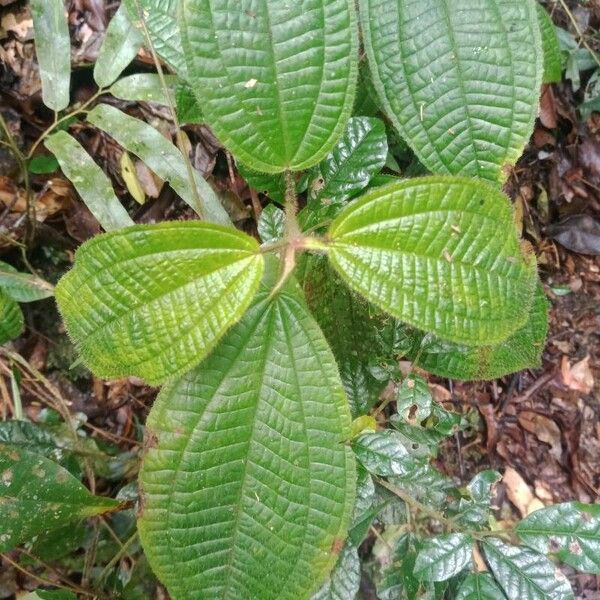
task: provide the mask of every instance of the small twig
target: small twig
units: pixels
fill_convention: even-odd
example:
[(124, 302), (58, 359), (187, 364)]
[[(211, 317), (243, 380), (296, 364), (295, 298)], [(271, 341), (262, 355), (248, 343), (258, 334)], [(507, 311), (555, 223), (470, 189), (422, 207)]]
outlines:
[(559, 0), (560, 4), (567, 15), (573, 26), (578, 36), (580, 41), (589, 52), (596, 63), (600, 68), (600, 59), (595, 51), (588, 43), (585, 38), (585, 36), (578, 23), (576, 19), (569, 8), (565, 0)]
[(138, 534), (136, 530), (121, 546), (121, 547), (117, 553), (109, 562), (105, 567), (100, 574), (97, 579), (98, 583), (102, 582), (109, 573), (112, 568), (120, 561), (122, 557), (126, 555), (129, 548), (137, 538)]

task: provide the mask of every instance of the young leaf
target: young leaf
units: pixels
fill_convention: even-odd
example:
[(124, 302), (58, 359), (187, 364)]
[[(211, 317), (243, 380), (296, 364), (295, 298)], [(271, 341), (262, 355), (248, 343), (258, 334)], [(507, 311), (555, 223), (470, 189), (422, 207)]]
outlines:
[(65, 7), (63, 0), (31, 0), (31, 8), (35, 39), (36, 56), (39, 64), (42, 87), (42, 97), (45, 105), (55, 111), (60, 111), (68, 106), (70, 99), (71, 53), (69, 32)]
[(243, 1), (232, 4), (229, 0), (188, 0), (182, 4), (181, 29), (188, 69), (188, 80), (195, 92), (207, 123), (226, 146), (248, 166), (256, 170), (275, 173), (288, 169), (301, 170), (314, 165), (329, 152), (341, 134), (352, 109), (357, 75), (357, 27), (353, 0), (304, 0), (300, 2), (283, 2), (279, 0)]
[(458, 589), (455, 600), (507, 600), (502, 591), (498, 586), (492, 576), (488, 573), (472, 573), (466, 577)]
[(23, 332), (24, 328), (24, 318), (21, 309), (15, 300), (11, 298), (0, 289), (0, 345), (17, 338)]
[(285, 212), (273, 204), (269, 204), (263, 210), (258, 221), (257, 228), (262, 241), (265, 243), (275, 242), (283, 237), (285, 225)]
[(334, 360), (316, 323), (293, 291), (286, 287), (274, 300), (268, 300), (269, 286), (261, 291), (252, 307), (199, 368), (163, 388), (148, 418), (149, 449), (142, 468), (143, 509), (139, 521), (140, 535), (150, 563), (175, 600), (204, 596), (216, 599), (247, 598), (294, 600), (307, 597), (320, 586), (337, 558), (332, 548), (344, 538), (352, 514), (356, 467), (350, 449), (344, 443), (350, 433), (350, 417)]
[(544, 7), (537, 3), (538, 20), (542, 38), (544, 65), (544, 70), (543, 83), (556, 83), (561, 81), (562, 77), (562, 55), (559, 41), (556, 29), (550, 17)]
[(53, 295), (54, 289), (52, 285), (44, 280), (32, 274), (18, 272), (14, 267), (4, 262), (0, 261), (0, 289), (7, 295), (17, 302), (31, 302), (47, 298)]
[(109, 23), (104, 40), (94, 66), (94, 79), (100, 88), (106, 87), (114, 82), (135, 57), (142, 46), (144, 41), (143, 34), (134, 23), (126, 6), (122, 3)]
[(422, 543), (418, 551), (414, 567), (414, 573), (418, 579), (429, 581), (444, 581), (460, 573), (469, 563), (471, 559), (473, 541), (470, 536), (459, 533), (440, 535), (428, 538)]
[(361, 117), (354, 117), (349, 120), (344, 134), (332, 150), (311, 173), (314, 182), (309, 186), (310, 192), (309, 202), (317, 202), (322, 205), (338, 204), (356, 195), (368, 185), (372, 176), (381, 170), (385, 164), (388, 148), (385, 126), (381, 120), (375, 118)]
[(94, 496), (76, 479), (62, 467), (44, 457), (16, 447), (2, 444), (0, 448), (0, 552), (10, 550), (42, 533), (85, 518), (116, 510), (120, 503), (110, 498)]
[(510, 205), (503, 194), (479, 180), (439, 176), (404, 181), (372, 190), (343, 210), (330, 227), (329, 257), (334, 267), (352, 288), (398, 319), (449, 340), (472, 345), (483, 345), (503, 341), (525, 321), (537, 280), (535, 258), (522, 250), (515, 232)]
[(352, 544), (347, 542), (339, 557), (335, 566), (328, 579), (319, 591), (313, 596), (311, 600), (354, 600), (359, 591), (361, 578), (361, 566), (357, 548)]
[(130, 227), (124, 230), (99, 236), (82, 245), (76, 254), (75, 267), (62, 278), (56, 288), (56, 298), (67, 329), (82, 355), (83, 360), (98, 376), (108, 378), (137, 375), (155, 384), (188, 370), (200, 362), (212, 349), (230, 326), (240, 318), (254, 296), (263, 272), (263, 259), (255, 240), (233, 229), (199, 222), (189, 221)]
[(475, 4), (471, 0), (359, 0), (365, 48), (376, 91), (384, 111), (427, 168), (435, 173), (461, 174), (497, 181), (506, 178), (505, 166), (514, 164), (521, 155), (532, 131), (537, 111), (543, 70), (541, 42), (534, 0), (489, 0)]
[(176, 74), (185, 79), (186, 73), (186, 63), (183, 51), (179, 26), (177, 22), (180, 0), (136, 0), (124, 0), (132, 19), (135, 24), (140, 18), (137, 3), (142, 10), (145, 24), (156, 52), (169, 66)]
[(363, 434), (353, 440), (352, 447), (358, 459), (369, 473), (382, 476), (403, 475), (410, 471), (413, 467), (414, 462), (396, 432), (389, 430), (385, 430), (380, 432)]
[(526, 323), (503, 342), (497, 345), (476, 347), (450, 342), (428, 335), (426, 339), (421, 335), (416, 335), (420, 339), (408, 354), (422, 368), (438, 376), (464, 380), (490, 380), (525, 369), (539, 367), (548, 329), (548, 303), (542, 285), (538, 283)]
[(580, 571), (591, 573), (600, 574), (600, 505), (588, 505), (577, 502), (569, 502), (552, 506), (536, 511), (518, 523), (516, 530), (520, 538), (525, 544), (538, 551), (545, 554), (550, 553), (554, 554), (563, 562)]
[(114, 230), (133, 225), (133, 221), (114, 193), (110, 180), (79, 143), (65, 131), (58, 131), (45, 140), (45, 145), (56, 157), (65, 175), (73, 184), (88, 208), (106, 231)]
[(178, 148), (170, 142), (156, 129), (144, 122), (128, 115), (109, 105), (98, 105), (88, 115), (88, 121), (115, 138), (120, 145), (143, 161), (160, 177), (169, 182), (177, 194), (193, 209), (207, 220), (217, 224), (230, 225), (231, 222), (215, 193), (209, 185), (197, 172), (193, 173), (197, 188), (201, 197), (202, 205), (198, 206), (194, 195), (190, 189), (190, 183), (183, 156)]
[(573, 600), (573, 593), (568, 580), (563, 573), (559, 570), (544, 556), (526, 548), (509, 545), (497, 539), (488, 539), (483, 544), (484, 552), (490, 567), (496, 579), (500, 584), (508, 598), (535, 600)]
[(152, 102), (164, 105), (175, 102), (175, 91), (179, 80), (176, 76), (170, 75), (164, 75), (164, 77), (172, 97), (169, 99), (165, 97), (161, 83), (160, 76), (155, 73), (138, 73), (121, 78), (112, 85), (109, 92), (116, 97), (125, 100), (139, 102)]

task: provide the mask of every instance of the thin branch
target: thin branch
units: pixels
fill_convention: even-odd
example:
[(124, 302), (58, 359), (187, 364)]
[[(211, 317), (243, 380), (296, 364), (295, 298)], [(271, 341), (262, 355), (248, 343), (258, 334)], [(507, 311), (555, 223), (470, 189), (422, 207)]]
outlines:
[(581, 42), (584, 46), (590, 53), (592, 57), (600, 68), (600, 59), (597, 54), (595, 50), (590, 46), (586, 40), (584, 32), (581, 29), (576, 19), (571, 11), (568, 6), (565, 0), (559, 0), (560, 4), (567, 15), (573, 26)]

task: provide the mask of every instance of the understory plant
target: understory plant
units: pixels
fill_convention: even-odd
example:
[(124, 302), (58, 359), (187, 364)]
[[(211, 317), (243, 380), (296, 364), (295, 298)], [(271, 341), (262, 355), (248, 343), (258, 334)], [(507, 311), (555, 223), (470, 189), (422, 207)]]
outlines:
[[(587, 572), (600, 573), (600, 514), (597, 507), (570, 502), (536, 511), (511, 529), (497, 524), (489, 508), (499, 473), (484, 470), (463, 488), (430, 464), (443, 440), (469, 424), (433, 400), (426, 381), (414, 369), (456, 379), (491, 379), (539, 364), (547, 329), (547, 305), (531, 247), (519, 237), (510, 202), (503, 189), (532, 132), (548, 57), (556, 57), (555, 36), (533, 0), (358, 0), (269, 0), (127, 0), (114, 18), (94, 73), (99, 89), (90, 102), (67, 113), (69, 64), (63, 1), (32, 0), (45, 103), (57, 112), (56, 122), (42, 139), (106, 231), (78, 248), (72, 269), (57, 283), (56, 299), (66, 327), (86, 366), (102, 379), (134, 376), (163, 387), (148, 417), (139, 482), (137, 526), (146, 559), (173, 599), (355, 599), (363, 576), (375, 582), (378, 598), (515, 598), (531, 600), (573, 598), (571, 587), (556, 561)], [(33, 535), (82, 518), (132, 508), (126, 501), (94, 496), (57, 462), (30, 449), (16, 451), (9, 438), (0, 448), (1, 498), (0, 551), (23, 544)], [(108, 92), (119, 98), (158, 102), (170, 108), (175, 125), (200, 121), (210, 126), (252, 188), (270, 200), (255, 225), (261, 240), (233, 226), (213, 189), (191, 167), (180, 128), (177, 148), (150, 126), (101, 101)], [(164, 179), (198, 214), (199, 220), (136, 226), (116, 197), (108, 179), (72, 135), (59, 126), (76, 114), (112, 137)], [(158, 74), (117, 77), (144, 43), (156, 58)], [(369, 533), (376, 536), (371, 554), (359, 548)], [(411, 360), (413, 372), (401, 374), (399, 359)]]

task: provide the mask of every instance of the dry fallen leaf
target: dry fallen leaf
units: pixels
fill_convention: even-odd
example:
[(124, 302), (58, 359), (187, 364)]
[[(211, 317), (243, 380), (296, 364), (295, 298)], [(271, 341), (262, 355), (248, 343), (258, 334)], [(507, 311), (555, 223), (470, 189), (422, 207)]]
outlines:
[(527, 484), (516, 470), (511, 467), (507, 467), (503, 477), (503, 482), (506, 488), (508, 497), (518, 510), (522, 517), (525, 517), (536, 510), (544, 507), (543, 503), (535, 496)]
[(589, 394), (593, 390), (594, 384), (594, 377), (589, 365), (590, 357), (588, 354), (585, 358), (571, 366), (566, 355), (562, 357), (560, 375), (562, 382), (566, 387), (572, 390), (580, 392), (584, 394)]
[(521, 411), (518, 416), (518, 420), (522, 427), (537, 437), (537, 439), (551, 446), (551, 453), (558, 461), (562, 456), (561, 433), (557, 424), (551, 419), (538, 413), (531, 411)]

